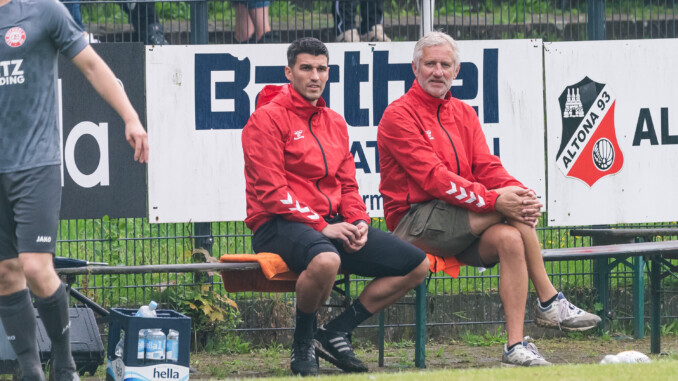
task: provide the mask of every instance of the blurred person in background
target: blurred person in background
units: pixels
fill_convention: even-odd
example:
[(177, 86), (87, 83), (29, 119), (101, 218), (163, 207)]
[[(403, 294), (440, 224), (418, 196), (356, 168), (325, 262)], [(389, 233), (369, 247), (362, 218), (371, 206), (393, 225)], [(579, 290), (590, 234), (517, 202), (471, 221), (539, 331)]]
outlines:
[(235, 39), (237, 43), (270, 43), (279, 42), (279, 38), (271, 31), (271, 27), (269, 19), (269, 9), (270, 1), (266, 0), (236, 0), (232, 1), (236, 8), (236, 16)]
[[(365, 0), (359, 2), (355, 0), (339, 0), (334, 2), (334, 15), (337, 35), (336, 42), (390, 42), (391, 40), (385, 33), (383, 27), (383, 11), (382, 0)], [(360, 7), (360, 24), (356, 25), (356, 19), (358, 4)]]

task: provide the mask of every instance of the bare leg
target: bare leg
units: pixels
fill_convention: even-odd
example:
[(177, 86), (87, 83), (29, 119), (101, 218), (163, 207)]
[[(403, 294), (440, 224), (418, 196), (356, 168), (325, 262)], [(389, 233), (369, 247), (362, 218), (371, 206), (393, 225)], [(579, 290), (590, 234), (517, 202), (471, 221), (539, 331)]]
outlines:
[(480, 239), (479, 246), (479, 254), (484, 263), (500, 263), (500, 297), (502, 301), (506, 318), (506, 327), (508, 335), (507, 344), (511, 345), (523, 340), (523, 326), (528, 285), (528, 274), (525, 259), (525, 254), (521, 236), (515, 228), (505, 224), (494, 224), (485, 230)]
[(359, 298), (361, 303), (369, 312), (373, 314), (389, 306), (405, 295), (409, 291), (424, 281), (428, 272), (430, 262), (426, 259), (406, 276), (388, 277), (378, 278), (369, 283), (362, 292)]
[(267, 32), (271, 31), (271, 28), (269, 18), (269, 6), (265, 7), (248, 9), (250, 18), (253, 20), (256, 28), (256, 37), (258, 41), (263, 36)]
[[(535, 228), (515, 220), (510, 220), (508, 223), (519, 231), (523, 241), (529, 278), (533, 283), (541, 301), (546, 301), (555, 295), (557, 291), (552, 284), (545, 269), (541, 253), (541, 248)], [(477, 214), (469, 212), (469, 222), (473, 233), (480, 236), (488, 227), (504, 221), (504, 217), (497, 213), (483, 214)]]
[(535, 228), (520, 222), (512, 220), (508, 222), (519, 231), (523, 240), (525, 250), (527, 267), (529, 276), (533, 283), (537, 292), (539, 299), (544, 302), (553, 297), (557, 292), (551, 282), (545, 269), (541, 252), (541, 248)]
[(246, 4), (237, 4), (236, 11), (236, 22), (235, 39), (239, 42), (245, 42), (254, 34), (255, 30), (252, 20), (250, 17)]
[(53, 267), (53, 256), (48, 253), (21, 253), (19, 257), (28, 285), (32, 293), (41, 298), (45, 298), (54, 294), (61, 284), (61, 282)]
[(23, 290), (27, 288), (26, 280), (21, 264), (18, 258), (14, 258), (0, 261), (0, 295), (9, 295)]
[(326, 252), (320, 254), (313, 258), (306, 269), (300, 275), (296, 284), (297, 304), (297, 308), (305, 313), (313, 313), (319, 308), (321, 304), (327, 300), (330, 294), (340, 266), (340, 258), (336, 253), (330, 252)]

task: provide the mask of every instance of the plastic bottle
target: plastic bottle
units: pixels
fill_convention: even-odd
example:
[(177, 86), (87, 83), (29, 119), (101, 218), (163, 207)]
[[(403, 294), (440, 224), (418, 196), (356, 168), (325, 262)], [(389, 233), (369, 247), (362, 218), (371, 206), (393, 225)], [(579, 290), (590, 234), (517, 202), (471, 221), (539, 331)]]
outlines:
[(615, 355), (606, 355), (600, 363), (603, 364), (628, 363), (646, 363), (650, 362), (649, 357), (642, 353), (634, 350), (630, 350), (621, 352)]
[(145, 305), (141, 306), (134, 316), (139, 317), (157, 317), (156, 311), (157, 305), (156, 301), (152, 301), (148, 304), (150, 305)]
[(122, 357), (124, 352), (123, 353), (124, 347), (124, 331), (121, 331), (120, 336), (120, 338), (117, 344), (116, 345), (115, 350), (114, 352), (116, 357)]
[(167, 335), (166, 344), (166, 361), (175, 363), (178, 361), (179, 343), (179, 334), (177, 330), (170, 329)]
[(145, 342), (147, 330), (142, 328), (139, 332), (138, 336), (137, 353), (137, 360), (139, 360), (142, 364), (145, 358)]
[(160, 328), (148, 330), (146, 336), (145, 355), (146, 363), (161, 362), (165, 360), (165, 352), (166, 336)]
[[(144, 362), (145, 356), (147, 336), (149, 330), (145, 329), (141, 329), (138, 333), (137, 356), (137, 360), (142, 363)], [(134, 316), (137, 317), (145, 317), (150, 318), (157, 317), (156, 308), (157, 310), (157, 304), (155, 301), (151, 301), (148, 305), (144, 305), (140, 307)]]

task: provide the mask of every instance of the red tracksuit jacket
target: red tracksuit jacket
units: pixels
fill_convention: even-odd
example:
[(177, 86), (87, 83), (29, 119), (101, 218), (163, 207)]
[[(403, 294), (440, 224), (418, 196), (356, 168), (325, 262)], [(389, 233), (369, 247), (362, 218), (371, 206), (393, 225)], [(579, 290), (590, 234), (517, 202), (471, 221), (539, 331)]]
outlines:
[(448, 94), (444, 99), (432, 97), (423, 90), (415, 79), (414, 84), (406, 94), (387, 107), (379, 124), (377, 138), (381, 171), (380, 191), (384, 198), (384, 210), (387, 227), (393, 231), (402, 217), (409, 211), (411, 204), (437, 199), (480, 213), (492, 212), (498, 193), (492, 190), (511, 185), (525, 187), (506, 171), (498, 158), (490, 153), (477, 116), (473, 108)]
[(358, 220), (370, 221), (355, 178), (355, 162), (349, 150), (347, 127), (345, 121), (339, 114), (328, 108), (321, 97), (314, 107), (300, 95), (289, 84), (284, 86), (268, 85), (261, 91), (257, 104), (257, 109), (252, 115), (243, 130), (242, 137), (245, 165), (247, 212), (246, 224), (253, 231), (278, 214), (287, 220), (301, 222), (320, 232), (327, 224), (323, 217), (343, 216), (345, 222), (352, 223)]

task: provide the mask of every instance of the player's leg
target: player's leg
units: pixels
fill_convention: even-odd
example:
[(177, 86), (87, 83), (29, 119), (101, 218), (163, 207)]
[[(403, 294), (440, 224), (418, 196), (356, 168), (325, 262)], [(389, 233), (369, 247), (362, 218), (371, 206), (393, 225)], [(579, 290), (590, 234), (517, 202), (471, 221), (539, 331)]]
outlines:
[(296, 286), (297, 299), (296, 324), (292, 349), (290, 366), (294, 374), (304, 375), (315, 375), (318, 371), (317, 361), (314, 344), (314, 332), (318, 308), (329, 296), (340, 266), (340, 257), (335, 247), (328, 238), (317, 231), (301, 223), (288, 221), (280, 217), (276, 217), (264, 224), (255, 231), (252, 242), (254, 252), (272, 252), (280, 255), (292, 272), (299, 274)]
[(360, 296), (341, 314), (319, 329), (316, 335), (319, 354), (345, 371), (350, 372), (365, 372), (369, 368), (356, 357), (352, 347), (351, 334), (356, 327), (371, 316), (400, 299), (409, 291), (424, 281), (429, 267), (425, 253), (411, 244), (403, 241), (392, 235), (370, 227), (365, 247), (354, 253), (346, 253), (338, 243), (342, 261), (342, 269), (352, 274), (375, 277), (364, 289)]

